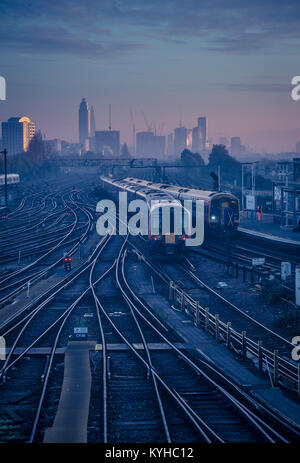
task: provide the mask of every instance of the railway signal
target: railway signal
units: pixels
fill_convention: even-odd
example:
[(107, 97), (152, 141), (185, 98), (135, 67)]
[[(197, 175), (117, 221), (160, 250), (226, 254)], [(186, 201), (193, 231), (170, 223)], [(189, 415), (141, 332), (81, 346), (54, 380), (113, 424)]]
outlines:
[(71, 270), (72, 263), (72, 259), (71, 257), (66, 255), (64, 258), (64, 266), (65, 270), (69, 271), (70, 270)]

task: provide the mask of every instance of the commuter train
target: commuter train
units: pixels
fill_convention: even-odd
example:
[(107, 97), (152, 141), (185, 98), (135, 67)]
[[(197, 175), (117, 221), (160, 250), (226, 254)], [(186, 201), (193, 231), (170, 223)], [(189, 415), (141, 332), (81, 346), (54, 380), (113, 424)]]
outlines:
[[(20, 183), (20, 179), (19, 174), (7, 174), (7, 184), (9, 185), (16, 184)], [(0, 187), (1, 187), (5, 185), (5, 175), (0, 175)]]
[[(110, 193), (112, 197), (117, 197), (119, 192), (127, 192), (127, 201), (138, 199), (145, 200), (147, 207), (147, 233), (144, 237), (148, 243), (148, 247), (150, 255), (168, 255), (179, 256), (183, 254), (185, 249), (186, 240), (190, 236), (186, 234), (183, 226), (184, 222), (184, 214), (190, 214), (191, 221), (191, 214), (183, 208), (181, 202), (176, 199), (170, 194), (150, 187), (132, 183), (127, 181), (127, 179), (117, 180), (107, 177), (102, 176), (100, 179), (102, 189)], [(165, 213), (169, 214), (168, 229), (166, 233), (163, 229), (164, 224), (163, 219)], [(176, 232), (180, 229), (180, 233)]]
[[(151, 182), (151, 181), (129, 177), (124, 179), (125, 182), (142, 187), (147, 187), (170, 194), (175, 198), (182, 202), (185, 200), (192, 200), (194, 204), (196, 200), (204, 200), (205, 231), (215, 235), (223, 235), (229, 231), (232, 232), (236, 231), (240, 222), (240, 216), (239, 201), (237, 197), (230, 193), (194, 189), (186, 187)], [(195, 213), (195, 208), (193, 208), (193, 216)]]

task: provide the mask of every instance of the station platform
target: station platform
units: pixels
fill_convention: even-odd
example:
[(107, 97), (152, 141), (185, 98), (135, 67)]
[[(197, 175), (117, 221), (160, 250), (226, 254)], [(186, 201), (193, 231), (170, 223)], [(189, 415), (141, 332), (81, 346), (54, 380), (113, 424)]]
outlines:
[(95, 342), (91, 341), (69, 341), (65, 354), (64, 365), (64, 379), (59, 403), (53, 426), (47, 429), (45, 433), (43, 442), (48, 443), (87, 443), (87, 430), (90, 400), (91, 378), (90, 362), (89, 351), (95, 349)]
[(273, 218), (272, 214), (263, 214), (260, 222), (255, 215), (253, 219), (249, 216), (241, 216), (239, 231), (243, 234), (247, 235), (265, 239), (283, 244), (298, 246), (300, 246), (300, 232), (295, 232), (289, 228), (285, 228), (278, 224), (273, 223)]

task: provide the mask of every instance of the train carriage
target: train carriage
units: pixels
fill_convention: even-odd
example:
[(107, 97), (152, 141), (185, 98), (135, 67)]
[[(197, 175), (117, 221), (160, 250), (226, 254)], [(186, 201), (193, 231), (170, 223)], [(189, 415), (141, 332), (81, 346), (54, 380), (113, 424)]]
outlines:
[[(7, 174), (7, 184), (10, 185), (15, 185), (19, 183), (20, 183), (20, 179), (19, 174)], [(5, 175), (0, 175), (0, 187), (3, 187), (5, 184)]]
[[(127, 192), (127, 200), (142, 199), (146, 202), (148, 214), (148, 235), (145, 237), (148, 243), (150, 253), (154, 254), (179, 256), (183, 254), (187, 238), (190, 237), (185, 233), (184, 226), (184, 214), (189, 214), (189, 212), (184, 210), (180, 201), (176, 200), (173, 196), (166, 192), (159, 191), (156, 189), (152, 189), (150, 185), (145, 185), (144, 182), (129, 182), (125, 179), (121, 180), (115, 180), (108, 177), (101, 177), (101, 185), (102, 189), (110, 193), (116, 200), (119, 192)], [(164, 213), (169, 219), (169, 229), (165, 233), (164, 226)]]
[(185, 200), (193, 200), (193, 216), (195, 213), (195, 204), (196, 200), (204, 200), (205, 224), (206, 232), (211, 232), (215, 234), (221, 234), (230, 231), (236, 231), (239, 225), (240, 221), (239, 201), (237, 197), (230, 193), (195, 189), (191, 188), (152, 182), (146, 180), (142, 180), (130, 177), (123, 179), (130, 184), (133, 185), (147, 186), (160, 191), (163, 191), (170, 194), (175, 198), (182, 202)]

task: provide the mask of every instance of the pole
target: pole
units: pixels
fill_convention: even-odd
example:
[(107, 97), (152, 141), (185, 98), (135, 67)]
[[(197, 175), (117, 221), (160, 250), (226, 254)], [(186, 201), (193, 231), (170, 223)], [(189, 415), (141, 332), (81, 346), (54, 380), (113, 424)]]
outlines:
[(221, 174), (220, 165), (218, 165), (218, 190), (220, 193), (221, 189), (221, 180), (220, 176)]
[(0, 152), (0, 153), (4, 155), (4, 167), (5, 185), (5, 207), (8, 208), (8, 200), (7, 183), (7, 151), (5, 148), (4, 150)]
[(244, 206), (244, 164), (242, 164), (242, 208), (243, 212), (245, 207)]

